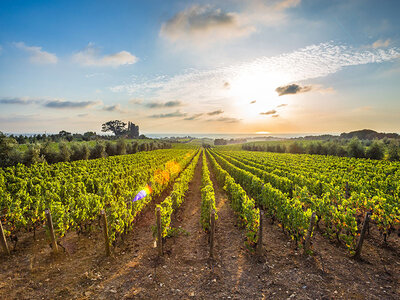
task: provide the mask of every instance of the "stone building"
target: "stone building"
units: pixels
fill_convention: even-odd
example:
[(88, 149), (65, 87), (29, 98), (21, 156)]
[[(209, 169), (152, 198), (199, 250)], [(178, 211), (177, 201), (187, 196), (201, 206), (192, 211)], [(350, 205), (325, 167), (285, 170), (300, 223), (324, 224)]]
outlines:
[(127, 134), (129, 138), (138, 138), (139, 136), (139, 126), (138, 126), (131, 122), (128, 122), (128, 125)]

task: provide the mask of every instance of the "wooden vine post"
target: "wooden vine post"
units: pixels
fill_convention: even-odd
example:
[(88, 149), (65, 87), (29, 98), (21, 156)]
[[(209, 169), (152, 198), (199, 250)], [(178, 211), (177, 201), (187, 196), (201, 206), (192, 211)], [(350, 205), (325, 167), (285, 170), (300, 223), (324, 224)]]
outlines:
[(156, 209), (156, 213), (157, 231), (157, 241), (158, 255), (161, 256), (163, 255), (163, 251), (162, 236), (162, 231), (161, 214), (160, 207), (157, 207)]
[(365, 217), (363, 225), (361, 232), (356, 248), (354, 258), (359, 259), (361, 256), (361, 251), (367, 228), (370, 220), (371, 212), (367, 212), (365, 216)]
[(263, 227), (264, 211), (260, 209), (260, 214), (259, 218), (260, 218), (259, 226), (258, 239), (257, 246), (256, 250), (258, 256), (259, 255), (261, 256), (263, 252)]
[(313, 230), (315, 222), (316, 214), (317, 213), (313, 212), (310, 219), (310, 223), (305, 240), (304, 247), (304, 254), (308, 254), (308, 253), (310, 249), (311, 241), (311, 237)]
[(210, 254), (209, 252), (210, 258), (214, 258), (214, 246), (215, 228), (215, 210), (213, 209), (211, 210), (210, 223), (211, 226), (210, 231)]
[(111, 255), (109, 239), (108, 228), (107, 220), (105, 211), (106, 210), (102, 209), (100, 215), (101, 213), (101, 219), (103, 228), (103, 232), (105, 245), (106, 256), (110, 256)]
[(0, 239), (2, 246), (3, 249), (6, 254), (6, 255), (10, 255), (10, 253), (7, 243), (3, 228), (1, 221), (0, 219)]
[(53, 252), (57, 253), (58, 251), (58, 247), (54, 231), (52, 218), (51, 213), (49, 209), (46, 209), (45, 212), (46, 217), (47, 221), (47, 224), (49, 231), (51, 241), (52, 249), (53, 247)]

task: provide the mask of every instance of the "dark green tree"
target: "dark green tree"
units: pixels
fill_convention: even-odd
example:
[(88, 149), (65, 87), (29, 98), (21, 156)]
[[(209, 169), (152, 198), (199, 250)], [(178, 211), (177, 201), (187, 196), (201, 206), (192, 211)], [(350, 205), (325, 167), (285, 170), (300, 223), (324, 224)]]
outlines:
[(353, 138), (352, 138), (347, 147), (348, 147), (348, 155), (351, 157), (360, 158), (364, 158), (365, 156), (365, 151), (363, 146), (360, 140), (356, 137), (355, 137)]
[(383, 146), (380, 142), (374, 141), (373, 141), (371, 145), (369, 147), (366, 152), (366, 157), (371, 159), (375, 159), (378, 160), (383, 159), (384, 155), (384, 151)]
[(102, 125), (102, 132), (106, 132), (110, 131), (114, 133), (116, 135), (114, 136), (119, 136), (123, 135), (126, 131), (125, 127), (126, 125), (127, 124), (119, 120), (112, 120), (114, 121), (109, 121), (103, 124)]

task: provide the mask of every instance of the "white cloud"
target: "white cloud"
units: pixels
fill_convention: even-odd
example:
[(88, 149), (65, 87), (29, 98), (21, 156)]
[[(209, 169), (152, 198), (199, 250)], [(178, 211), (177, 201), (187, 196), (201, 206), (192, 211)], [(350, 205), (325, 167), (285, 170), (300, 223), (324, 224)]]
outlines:
[(252, 33), (256, 29), (252, 26), (242, 23), (238, 14), (230, 12), (224, 12), (219, 9), (214, 8), (208, 5), (206, 6), (193, 5), (187, 9), (176, 14), (173, 18), (162, 24), (160, 32), (161, 36), (166, 38), (173, 42), (181, 40), (188, 41), (196, 41), (200, 43), (214, 41), (223, 39), (224, 40), (246, 36)]
[(42, 50), (42, 47), (32, 46), (28, 46), (24, 44), (26, 43), (20, 42), (14, 43), (14, 45), (18, 48), (23, 50), (31, 54), (30, 59), (31, 63), (42, 64), (53, 64), (57, 63), (58, 59), (56, 55)]
[(105, 55), (101, 55), (99, 49), (95, 47), (92, 43), (89, 43), (87, 47), (83, 50), (73, 55), (73, 60), (77, 63), (87, 66), (101, 66), (99, 67), (107, 66), (118, 67), (116, 66), (135, 64), (138, 60), (138, 58), (127, 51), (121, 51), (117, 53)]
[(253, 0), (247, 1), (238, 1), (238, 12), (225, 12), (220, 9), (210, 5), (194, 5), (184, 10), (179, 12), (170, 19), (162, 24), (159, 35), (172, 42), (181, 45), (184, 41), (186, 46), (192, 46), (194, 42), (196, 46), (208, 46), (212, 43), (246, 37), (257, 31), (258, 26), (279, 27), (287, 18), (287, 9), (297, 6), (302, 0), (283, 0), (273, 1)]

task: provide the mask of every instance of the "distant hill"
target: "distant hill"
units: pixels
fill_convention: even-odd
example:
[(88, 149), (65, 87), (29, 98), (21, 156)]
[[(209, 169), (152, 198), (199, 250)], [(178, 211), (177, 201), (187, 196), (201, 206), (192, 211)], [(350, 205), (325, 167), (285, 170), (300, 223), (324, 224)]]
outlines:
[(291, 139), (300, 140), (325, 140), (346, 139), (350, 139), (354, 137), (356, 137), (362, 140), (367, 140), (380, 139), (387, 138), (400, 139), (400, 135), (396, 133), (380, 133), (373, 130), (367, 129), (362, 129), (364, 130), (359, 130), (346, 133), (342, 133), (338, 136), (339, 135), (332, 135), (328, 134), (312, 136), (306, 136), (297, 138), (293, 138)]
[(379, 139), (388, 138), (393, 138), (397, 139), (400, 138), (400, 135), (396, 133), (380, 133), (373, 130), (368, 129), (364, 129), (362, 130), (354, 131), (347, 133), (342, 133), (340, 134), (340, 138), (349, 139), (356, 137), (360, 139), (367, 140)]

